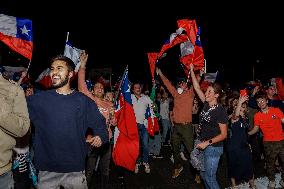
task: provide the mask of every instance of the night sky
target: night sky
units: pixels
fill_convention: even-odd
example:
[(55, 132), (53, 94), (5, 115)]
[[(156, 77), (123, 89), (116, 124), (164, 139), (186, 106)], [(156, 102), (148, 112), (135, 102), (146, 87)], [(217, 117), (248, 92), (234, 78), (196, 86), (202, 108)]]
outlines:
[[(255, 69), (255, 78), (264, 79), (277, 76), (283, 76), (283, 26), (284, 13), (279, 11), (280, 5), (258, 4), (251, 3), (251, 5), (230, 3), (201, 4), (197, 5), (189, 1), (172, 4), (163, 3), (159, 4), (148, 3), (141, 1), (128, 4), (119, 1), (114, 4), (109, 1), (100, 4), (82, 3), (77, 6), (67, 7), (59, 7), (55, 4), (47, 5), (44, 10), (30, 8), (25, 8), (21, 6), (5, 8), (0, 8), (0, 13), (14, 16), (27, 18), (33, 20), (33, 29), (34, 47), (31, 73), (36, 77), (48, 66), (48, 62), (54, 55), (63, 54), (67, 31), (71, 32), (69, 38), (74, 46), (86, 50), (89, 54), (88, 68), (95, 68), (112, 67), (116, 76), (121, 75), (125, 67), (129, 65), (130, 80), (148, 81), (150, 76), (146, 53), (159, 51), (164, 41), (177, 29), (176, 20), (185, 18), (194, 19), (201, 28), (201, 40), (207, 62), (207, 72), (214, 72), (218, 70), (222, 79), (230, 82), (239, 84), (252, 79), (253, 65)], [(172, 79), (179, 76), (180, 72), (174, 48), (168, 55), (172, 57), (158, 66)], [(2, 59), (12, 61), (16, 55), (12, 53), (4, 55)], [(16, 60), (23, 63), (24, 59), (19, 56)]]

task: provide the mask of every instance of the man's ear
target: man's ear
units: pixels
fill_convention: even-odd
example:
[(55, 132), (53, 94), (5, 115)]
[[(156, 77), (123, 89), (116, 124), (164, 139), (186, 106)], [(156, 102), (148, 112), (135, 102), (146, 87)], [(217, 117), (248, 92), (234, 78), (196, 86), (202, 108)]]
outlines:
[(74, 75), (74, 71), (70, 71), (68, 76), (70, 80)]

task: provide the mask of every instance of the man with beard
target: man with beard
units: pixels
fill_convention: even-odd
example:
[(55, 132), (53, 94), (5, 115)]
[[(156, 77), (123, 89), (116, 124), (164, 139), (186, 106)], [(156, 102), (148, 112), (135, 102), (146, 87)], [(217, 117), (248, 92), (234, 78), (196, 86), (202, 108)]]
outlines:
[(60, 55), (55, 57), (51, 61), (51, 69), (50, 74), (52, 81), (52, 85), (54, 89), (36, 94), (28, 97), (28, 105), (30, 118), (35, 127), (35, 165), (39, 172), (38, 178), (39, 178), (38, 188), (44, 189), (57, 188), (61, 186), (65, 188), (74, 188), (83, 189), (87, 188), (87, 184), (85, 174), (85, 160), (87, 153), (87, 147), (85, 137), (86, 130), (89, 128), (93, 129), (94, 136), (89, 142), (92, 146), (99, 147), (108, 141), (108, 137), (105, 123), (105, 119), (100, 113), (95, 103), (83, 94), (70, 88), (70, 80), (74, 73), (74, 64), (72, 60), (64, 56)]

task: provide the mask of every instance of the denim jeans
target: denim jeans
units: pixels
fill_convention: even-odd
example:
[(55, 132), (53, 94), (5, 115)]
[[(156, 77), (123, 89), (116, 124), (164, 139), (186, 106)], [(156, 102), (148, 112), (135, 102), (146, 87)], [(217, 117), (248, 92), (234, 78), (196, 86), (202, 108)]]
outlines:
[(2, 175), (0, 175), (0, 189), (11, 189), (15, 187), (13, 186), (14, 184), (12, 173), (10, 170), (9, 172), (5, 173)]
[(167, 134), (169, 131), (170, 135), (169, 140), (171, 137), (171, 126), (172, 128), (170, 120), (166, 119), (162, 119), (162, 122), (161, 120), (163, 130), (162, 133), (162, 142), (165, 143), (166, 141)]
[(139, 157), (137, 163), (142, 163), (140, 162), (148, 163), (149, 151), (148, 142), (149, 144), (149, 137), (148, 132), (145, 126), (143, 125), (145, 124), (138, 124), (140, 123), (137, 124), (138, 128), (139, 135), (140, 141), (140, 150)]
[(217, 181), (216, 176), (218, 166), (220, 158), (220, 157), (223, 153), (223, 147), (219, 147), (209, 146), (205, 149), (204, 154), (204, 165), (205, 171), (201, 171), (201, 175), (204, 181), (205, 187), (207, 189), (220, 189), (219, 185)]

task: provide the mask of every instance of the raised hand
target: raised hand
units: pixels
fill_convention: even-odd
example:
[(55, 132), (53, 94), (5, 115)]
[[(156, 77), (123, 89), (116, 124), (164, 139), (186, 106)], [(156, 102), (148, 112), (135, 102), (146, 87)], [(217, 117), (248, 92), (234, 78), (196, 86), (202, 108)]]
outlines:
[(81, 63), (80, 68), (86, 68), (86, 64), (88, 59), (88, 55), (84, 49), (80, 56), (80, 61)]

